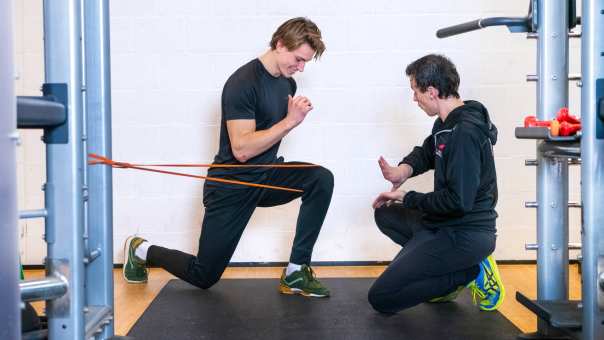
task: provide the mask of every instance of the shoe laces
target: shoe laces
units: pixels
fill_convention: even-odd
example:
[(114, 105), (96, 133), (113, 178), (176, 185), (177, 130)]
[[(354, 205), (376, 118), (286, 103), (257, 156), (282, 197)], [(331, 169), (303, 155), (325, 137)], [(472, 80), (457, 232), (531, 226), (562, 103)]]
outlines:
[(308, 275), (309, 284), (316, 286), (321, 286), (321, 285), (320, 281), (316, 278), (316, 274), (313, 269), (310, 266), (306, 266)]
[(474, 282), (472, 282), (472, 283), (469, 287), (471, 291), (472, 295), (472, 300), (474, 305), (478, 304), (478, 300), (480, 299), (484, 299), (486, 295), (482, 290), (478, 288)]
[(476, 283), (472, 283), (470, 287), (472, 293), (473, 303), (476, 304), (478, 299), (482, 300), (483, 299), (487, 298), (488, 295), (492, 295), (496, 294), (499, 289), (494, 273), (487, 268), (486, 266), (482, 266), (484, 271), (484, 276), (485, 280), (484, 285), (484, 289), (479, 288)]
[(306, 268), (308, 268), (309, 277), (310, 281), (317, 281), (315, 272), (314, 271), (310, 266), (306, 266)]
[(499, 290), (499, 287), (494, 273), (486, 268), (485, 267), (485, 271), (486, 281), (484, 287), (487, 293), (494, 294)]

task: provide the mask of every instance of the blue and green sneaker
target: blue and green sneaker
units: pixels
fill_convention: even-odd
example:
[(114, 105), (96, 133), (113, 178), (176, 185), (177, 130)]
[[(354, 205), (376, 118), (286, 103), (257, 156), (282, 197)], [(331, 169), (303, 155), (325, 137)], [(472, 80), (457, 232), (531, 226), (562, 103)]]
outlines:
[(505, 297), (505, 290), (495, 261), (492, 255), (491, 255), (479, 263), (480, 271), (476, 279), (468, 285), (472, 292), (474, 304), (476, 304), (477, 298), (479, 308), (484, 311), (492, 311), (498, 309), (503, 302)]
[(134, 235), (127, 238), (125, 243), (124, 250), (125, 260), (123, 266), (123, 276), (125, 280), (129, 283), (146, 283), (148, 280), (148, 271), (146, 267), (146, 261), (136, 257), (135, 252), (136, 248), (141, 244), (147, 240)]
[(286, 271), (284, 268), (280, 281), (279, 291), (284, 294), (298, 294), (309, 297), (328, 297), (330, 294), (329, 290), (319, 281), (316, 278), (313, 270), (307, 265), (302, 265), (300, 270), (294, 272), (287, 276), (286, 275)]

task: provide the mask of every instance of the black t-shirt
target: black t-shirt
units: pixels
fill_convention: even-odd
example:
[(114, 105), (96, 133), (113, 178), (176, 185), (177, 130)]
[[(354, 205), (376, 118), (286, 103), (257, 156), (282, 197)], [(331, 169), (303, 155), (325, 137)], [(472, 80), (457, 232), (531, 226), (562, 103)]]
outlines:
[[(256, 119), (256, 130), (264, 130), (269, 128), (286, 117), (288, 106), (288, 95), (294, 95), (297, 87), (295, 81), (291, 78), (272, 76), (265, 68), (257, 57), (241, 67), (230, 76), (223, 89), (221, 102), (222, 112), (219, 150), (214, 159), (214, 164), (241, 164), (233, 155), (230, 141), (226, 124), (227, 120), (242, 119)], [(207, 176), (250, 182), (262, 182), (270, 168), (210, 168)], [(248, 160), (245, 164), (267, 164), (277, 162), (277, 153), (281, 142), (278, 142), (264, 152)], [(207, 181), (205, 185), (238, 188), (248, 188), (245, 186)]]

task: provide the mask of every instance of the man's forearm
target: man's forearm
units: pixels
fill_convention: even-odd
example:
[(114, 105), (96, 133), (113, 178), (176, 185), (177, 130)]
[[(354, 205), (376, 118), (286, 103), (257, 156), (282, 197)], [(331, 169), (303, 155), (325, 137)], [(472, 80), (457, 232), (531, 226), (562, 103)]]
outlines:
[(285, 118), (268, 129), (255, 131), (239, 136), (236, 141), (232, 141), (232, 150), (235, 158), (241, 162), (245, 162), (250, 159), (264, 152), (277, 143), (293, 129), (296, 126)]

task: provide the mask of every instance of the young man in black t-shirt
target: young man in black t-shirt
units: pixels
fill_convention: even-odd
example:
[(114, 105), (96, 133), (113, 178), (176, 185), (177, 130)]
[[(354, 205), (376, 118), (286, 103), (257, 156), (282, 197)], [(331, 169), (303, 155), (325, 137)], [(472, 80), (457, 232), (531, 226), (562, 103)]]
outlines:
[[(498, 194), (493, 149), (497, 136), (497, 130), (490, 120), (487, 109), (478, 101), (461, 101), (458, 91), (460, 80), (455, 67), (445, 56), (428, 55), (411, 63), (405, 71), (410, 80), (414, 100), (429, 117), (436, 117), (431, 134), (396, 166), (390, 166), (382, 156), (378, 162), (384, 178), (392, 184), (391, 191), (380, 193), (373, 203), (376, 222), (380, 230), (403, 248), (369, 290), (369, 301), (375, 310), (385, 313), (394, 313), (424, 302), (446, 302), (454, 300), (465, 287), (470, 288), (479, 301), (479, 309), (486, 311), (496, 310), (504, 300), (505, 292), (496, 264), (491, 254), (495, 248), (496, 234), (495, 222), (497, 215), (495, 210)], [(434, 191), (426, 193), (398, 190), (408, 178), (421, 174), (434, 169)]]
[[(302, 189), (303, 193), (291, 192), (206, 181), (204, 187), (203, 202), (206, 207), (197, 256), (153, 245), (139, 237), (133, 236), (126, 241), (125, 251), (124, 278), (131, 283), (146, 282), (148, 273), (145, 265), (153, 265), (161, 267), (178, 277), (200, 288), (209, 288), (219, 280), (233, 255), (240, 238), (256, 207), (270, 207), (284, 204), (300, 197), (302, 201), (297, 222), (295, 236), (288, 266), (284, 269), (280, 282), (280, 292), (288, 294), (301, 294), (305, 296), (324, 297), (329, 296), (329, 290), (316, 279), (310, 265), (312, 251), (331, 201), (334, 182), (332, 173), (324, 167), (313, 167), (300, 169), (284, 168), (209, 168), (208, 176), (212, 177)], [(294, 18), (283, 23), (274, 34), (270, 43), (270, 49), (261, 56), (240, 67), (226, 82), (222, 95), (222, 118), (219, 150), (214, 160), (215, 164), (260, 164), (283, 163), (283, 158), (277, 156), (281, 139), (301, 123), (313, 108), (311, 101), (304, 96), (296, 96), (296, 83), (291, 77), (297, 72), (303, 72), (306, 63), (321, 56), (325, 49), (320, 30), (313, 22), (305, 18)], [(287, 164), (305, 164), (298, 162), (288, 162)]]

